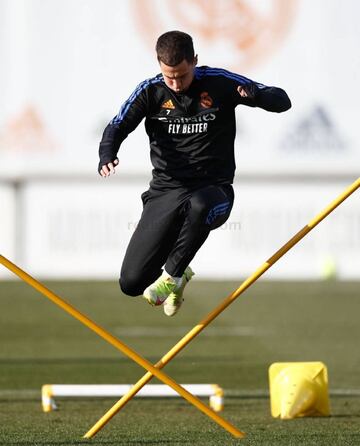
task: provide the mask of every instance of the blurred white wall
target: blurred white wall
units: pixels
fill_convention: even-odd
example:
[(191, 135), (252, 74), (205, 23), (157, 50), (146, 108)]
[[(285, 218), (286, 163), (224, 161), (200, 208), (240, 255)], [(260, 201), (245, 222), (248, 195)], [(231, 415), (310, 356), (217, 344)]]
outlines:
[[(185, 0), (178, 2), (167, 0), (0, 0), (0, 251), (34, 273), (47, 277), (112, 277), (117, 274), (131, 230), (141, 211), (139, 193), (147, 188), (151, 169), (147, 139), (142, 124), (122, 145), (117, 179), (102, 181), (97, 175), (97, 150), (102, 131), (139, 82), (159, 72), (153, 48), (158, 35), (170, 29), (181, 29), (193, 35), (200, 64), (224, 67), (266, 84), (284, 87), (293, 101), (292, 111), (279, 115), (244, 107), (237, 109), (238, 131), (236, 145), (237, 173), (237, 200), (231, 219), (234, 224), (213, 233), (197, 257), (194, 264), (201, 277), (233, 277), (247, 275), (359, 175), (360, 159), (360, 135), (358, 129), (360, 94), (358, 87), (360, 30), (358, 24), (360, 3), (355, 0), (328, 0)], [(360, 278), (359, 198), (357, 193), (316, 230), (314, 234), (267, 276), (279, 278), (318, 278), (334, 264), (341, 278)]]
[[(21, 195), (24, 206), (22, 216), (23, 224), (20, 235), (23, 244), (19, 261), (41, 276), (82, 278), (116, 278), (129, 240), (141, 214), (141, 201), (139, 197), (144, 188), (144, 177), (123, 179), (119, 177), (113, 181), (92, 181), (35, 179), (24, 185)], [(257, 181), (238, 181), (235, 185), (236, 201), (231, 217), (221, 228), (212, 232), (192, 264), (199, 277), (231, 278), (243, 277), (250, 274), (264, 262), (348, 186), (344, 180), (322, 182), (315, 186), (311, 183), (298, 181), (292, 183), (275, 181), (258, 178)], [(267, 273), (267, 277), (280, 279), (289, 278), (307, 279), (331, 276), (334, 272), (342, 279), (359, 279), (360, 251), (360, 201), (353, 196), (339, 208)]]

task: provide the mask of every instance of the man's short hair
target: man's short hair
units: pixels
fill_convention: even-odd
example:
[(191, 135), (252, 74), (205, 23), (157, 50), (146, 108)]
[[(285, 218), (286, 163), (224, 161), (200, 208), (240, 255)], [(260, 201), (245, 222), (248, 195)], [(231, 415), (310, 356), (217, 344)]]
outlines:
[(190, 63), (194, 61), (194, 52), (193, 41), (191, 36), (183, 32), (179, 31), (170, 31), (161, 35), (158, 39), (156, 45), (156, 51), (158, 60), (169, 66), (175, 66), (181, 63), (184, 59)]

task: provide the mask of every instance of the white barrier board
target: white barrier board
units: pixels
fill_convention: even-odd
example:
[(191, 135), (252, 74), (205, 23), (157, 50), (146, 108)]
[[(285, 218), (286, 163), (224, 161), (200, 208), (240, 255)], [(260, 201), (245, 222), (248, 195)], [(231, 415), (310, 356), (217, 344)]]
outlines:
[[(125, 183), (100, 179), (92, 183), (79, 183), (75, 181), (45, 183), (40, 181), (31, 183), (25, 188), (24, 197), (24, 229), (25, 239), (23, 264), (30, 267), (35, 274), (48, 277), (99, 278), (117, 279), (127, 245), (141, 214), (142, 206), (140, 195), (148, 187), (142, 182)], [(248, 276), (343, 191), (348, 184), (342, 182), (313, 184), (293, 183), (235, 183), (235, 204), (229, 220), (220, 228), (212, 232), (192, 263), (198, 277), (218, 279), (235, 278)], [(321, 278), (335, 268), (340, 279), (360, 279), (360, 236), (359, 229), (360, 201), (356, 192), (265, 274), (267, 278), (296, 279)]]

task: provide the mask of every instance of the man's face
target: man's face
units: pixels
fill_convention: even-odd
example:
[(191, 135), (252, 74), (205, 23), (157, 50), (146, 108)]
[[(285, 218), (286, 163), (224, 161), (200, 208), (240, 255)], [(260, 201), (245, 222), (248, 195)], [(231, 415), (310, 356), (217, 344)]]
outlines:
[(197, 61), (197, 56), (191, 63), (184, 59), (181, 63), (175, 66), (169, 66), (160, 61), (160, 68), (162, 73), (164, 77), (165, 83), (168, 87), (176, 93), (181, 93), (186, 91), (189, 87), (193, 80), (194, 76), (194, 69), (196, 65)]

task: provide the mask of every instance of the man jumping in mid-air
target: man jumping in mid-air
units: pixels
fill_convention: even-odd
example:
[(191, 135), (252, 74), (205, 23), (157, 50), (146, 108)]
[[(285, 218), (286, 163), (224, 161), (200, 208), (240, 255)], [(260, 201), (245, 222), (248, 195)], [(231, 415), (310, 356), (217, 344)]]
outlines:
[(256, 107), (273, 112), (284, 112), (292, 106), (286, 92), (279, 88), (266, 86), (224, 69), (197, 66), (197, 57), (194, 52), (192, 37), (180, 31), (171, 31), (160, 36), (155, 47), (162, 74), (141, 82), (105, 129), (99, 149), (99, 172), (104, 178), (113, 173), (119, 162), (117, 156), (120, 145), (145, 117), (145, 129), (149, 137), (153, 170), (153, 177), (148, 190), (142, 194), (143, 210), (140, 220), (127, 248), (120, 275), (120, 286), (124, 293), (133, 296), (142, 295), (152, 305), (164, 305), (165, 314), (172, 317), (182, 305), (184, 287), (194, 274), (189, 264), (212, 230), (224, 224), (231, 213), (234, 197), (232, 185), (235, 169), (234, 153), (235, 125), (235, 109), (238, 104)]

